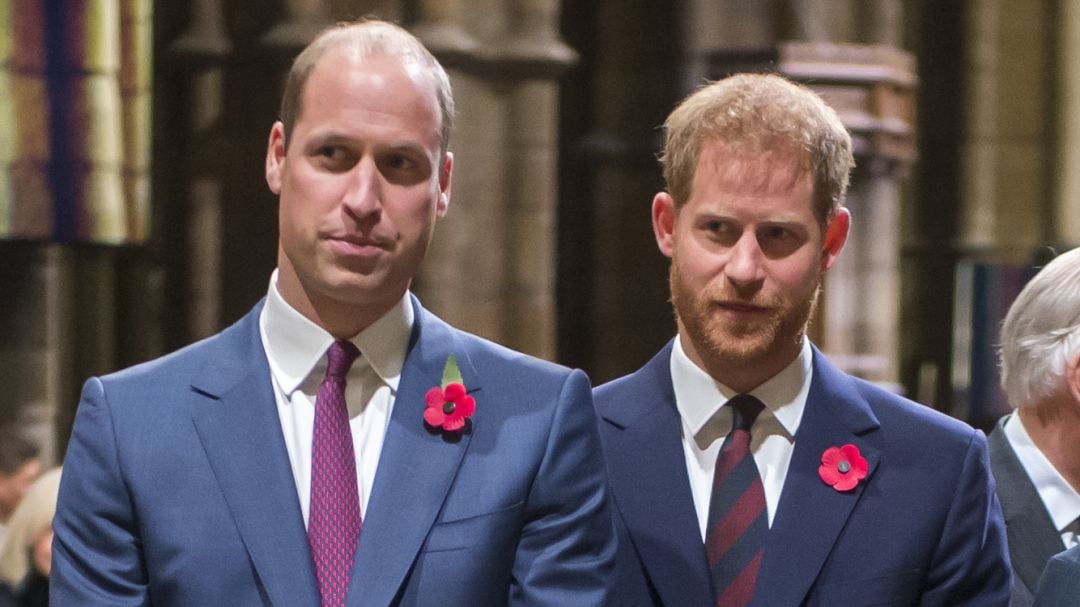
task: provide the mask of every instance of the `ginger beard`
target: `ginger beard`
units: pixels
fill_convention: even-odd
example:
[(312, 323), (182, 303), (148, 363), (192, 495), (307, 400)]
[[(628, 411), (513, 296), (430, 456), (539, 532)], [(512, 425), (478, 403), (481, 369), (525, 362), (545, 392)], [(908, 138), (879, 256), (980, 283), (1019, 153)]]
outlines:
[[(670, 292), (677, 321), (682, 325), (706, 365), (715, 377), (717, 369), (749, 367), (767, 362), (772, 355), (783, 350), (791, 344), (798, 344), (804, 335), (815, 308), (820, 290), (821, 272), (815, 276), (808, 293), (783, 295), (743, 294), (730, 285), (711, 285), (698, 291), (681, 277), (676, 251), (672, 259), (669, 275)], [(773, 311), (761, 319), (734, 323), (713, 306), (711, 302), (732, 299), (768, 308)]]

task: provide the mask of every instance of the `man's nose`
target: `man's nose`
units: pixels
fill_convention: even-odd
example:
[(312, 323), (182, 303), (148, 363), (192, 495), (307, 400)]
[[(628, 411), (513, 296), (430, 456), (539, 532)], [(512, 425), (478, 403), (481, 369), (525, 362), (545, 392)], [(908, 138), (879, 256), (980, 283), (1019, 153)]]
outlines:
[(761, 249), (754, 231), (747, 228), (742, 234), (739, 239), (731, 248), (729, 258), (725, 266), (725, 273), (731, 282), (737, 285), (747, 285), (763, 279), (763, 270), (762, 263), (764, 255)]
[(343, 199), (343, 203), (350, 212), (359, 219), (381, 211), (381, 181), (377, 166), (373, 159), (364, 156), (348, 174), (348, 183)]

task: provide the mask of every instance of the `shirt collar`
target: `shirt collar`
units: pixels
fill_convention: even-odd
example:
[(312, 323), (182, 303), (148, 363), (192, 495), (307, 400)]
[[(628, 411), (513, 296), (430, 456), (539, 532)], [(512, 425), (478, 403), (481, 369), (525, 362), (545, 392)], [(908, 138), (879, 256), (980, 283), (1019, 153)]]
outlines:
[(1022, 420), (1015, 412), (1005, 423), (1005, 434), (1017, 457), (1030, 478), (1048, 511), (1057, 530), (1061, 532), (1080, 517), (1080, 495), (1060, 474), (1033, 441), (1023, 425)]
[[(738, 393), (716, 380), (690, 360), (681, 344), (681, 338), (677, 337), (674, 344), (670, 366), (677, 407), (687, 432), (692, 436), (696, 436), (706, 424), (729, 399)], [(812, 350), (808, 339), (804, 338), (798, 357), (780, 372), (749, 393), (758, 398), (773, 415), (791, 439), (795, 436), (805, 408), (812, 376)]]
[[(278, 273), (276, 269), (271, 277), (265, 305), (259, 320), (270, 369), (277, 383), (286, 394), (290, 394), (298, 388), (324, 358), (327, 350), (334, 341), (333, 336), (300, 313), (283, 299), (277, 289)], [(362, 358), (393, 391), (397, 389), (414, 320), (414, 313), (407, 290), (401, 300), (383, 316), (350, 340), (360, 350)]]

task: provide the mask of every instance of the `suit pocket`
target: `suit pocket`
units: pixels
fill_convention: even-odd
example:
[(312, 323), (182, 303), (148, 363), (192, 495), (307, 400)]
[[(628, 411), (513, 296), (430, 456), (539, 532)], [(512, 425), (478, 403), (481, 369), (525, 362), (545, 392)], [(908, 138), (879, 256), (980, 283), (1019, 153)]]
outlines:
[(867, 578), (859, 578), (831, 581), (815, 586), (810, 595), (807, 606), (815, 606), (876, 607), (914, 605), (918, 604), (922, 581), (922, 570), (910, 570), (896, 573), (878, 575)]
[(423, 551), (428, 553), (453, 550), (491, 543), (497, 543), (503, 538), (511, 536), (516, 537), (522, 523), (521, 519), (524, 502), (519, 502), (508, 507), (495, 511), (456, 520), (437, 523), (433, 525), (424, 546)]

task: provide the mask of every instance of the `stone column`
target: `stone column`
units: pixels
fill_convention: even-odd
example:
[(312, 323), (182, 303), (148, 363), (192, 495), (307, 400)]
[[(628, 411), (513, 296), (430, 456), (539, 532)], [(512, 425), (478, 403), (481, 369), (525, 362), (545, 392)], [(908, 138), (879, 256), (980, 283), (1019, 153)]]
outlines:
[(151, 0), (122, 0), (120, 14), (120, 68), (119, 72), (123, 137), (123, 183), (129, 242), (144, 243), (150, 236), (151, 216), (150, 179), (152, 128), (152, 54), (153, 29)]
[(559, 38), (559, 0), (516, 0), (511, 3), (510, 27), (503, 39), (502, 53), (514, 74), (513, 87), (508, 100), (509, 130), (508, 134), (509, 172), (513, 177), (507, 184), (504, 213), (510, 245), (507, 249), (505, 295), (501, 332), (512, 347), (549, 359), (556, 357), (557, 313), (555, 308), (557, 219), (558, 75), (577, 61), (577, 54)]
[(225, 28), (221, 0), (195, 0), (192, 5), (190, 27), (169, 46), (170, 59), (189, 93), (189, 106), (179, 113), (187, 117), (183, 138), (188, 144), (183, 155), (183, 177), (178, 185), (185, 194), (175, 200), (184, 211), (174, 214), (175, 222), (187, 227), (178, 234), (162, 234), (189, 254), (185, 256), (191, 269), (184, 273), (187, 305), (178, 305), (179, 310), (187, 310), (184, 334), (192, 339), (208, 336), (221, 328), (222, 207), (223, 203), (222, 170), (218, 154), (209, 154), (208, 150), (228, 150), (227, 136), (223, 131), (225, 86), (223, 63), (234, 49)]
[(450, 150), (456, 150), (452, 201), (449, 214), (436, 230), (436, 238), (414, 287), (429, 307), (455, 324), (505, 344), (541, 357), (554, 358), (556, 330), (555, 292), (556, 195), (558, 74), (576, 60), (576, 54), (558, 38), (558, 2), (547, 0), (518, 0), (491, 6), (482, 24), (467, 20), (464, 6), (456, 2), (423, 2), (417, 23), (409, 25), (451, 72), (459, 112)]
[(1058, 116), (1056, 150), (1056, 177), (1054, 203), (1054, 210), (1051, 221), (1053, 242), (1068, 246), (1080, 245), (1080, 64), (1076, 59), (1080, 53), (1080, 3), (1072, 2), (1058, 3), (1057, 38), (1059, 42), (1056, 59), (1058, 73), (1056, 103)]
[(969, 258), (1025, 264), (1035, 248), (1044, 243), (1049, 234), (1050, 201), (1053, 190), (1048, 168), (1053, 166), (1050, 146), (1049, 117), (1054, 115), (1050, 84), (1046, 75), (1052, 73), (1048, 0), (1017, 3), (1004, 0), (973, 0), (969, 4), (967, 29), (968, 79), (967, 138), (962, 190), (960, 247)]
[(788, 0), (786, 4), (790, 13), (787, 25), (787, 39), (811, 42), (854, 42), (858, 40), (857, 28), (858, 8), (866, 0)]
[(283, 51), (293, 51), (297, 53), (305, 46), (323, 29), (332, 23), (328, 10), (323, 0), (285, 0), (284, 7), (285, 16), (263, 36), (262, 41), (267, 48), (277, 48)]

